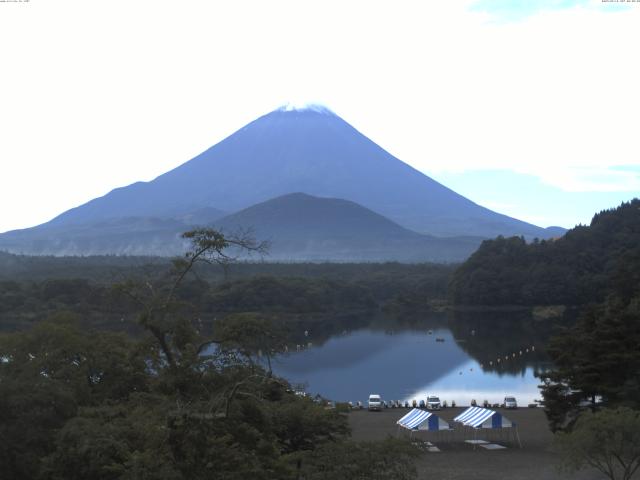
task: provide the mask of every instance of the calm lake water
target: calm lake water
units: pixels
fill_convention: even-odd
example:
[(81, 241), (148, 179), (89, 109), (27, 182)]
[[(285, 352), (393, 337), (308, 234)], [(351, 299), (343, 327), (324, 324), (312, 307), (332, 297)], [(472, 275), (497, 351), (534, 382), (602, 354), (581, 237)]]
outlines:
[(491, 403), (501, 403), (506, 395), (514, 395), (522, 406), (541, 398), (538, 388), (540, 382), (533, 373), (547, 367), (542, 350), (545, 335), (528, 330), (528, 321), (522, 322), (504, 319), (493, 322), (464, 319), (455, 323), (455, 329), (443, 322), (423, 322), (419, 327), (402, 325), (368, 326), (328, 336), (314, 344), (314, 330), (308, 330), (298, 352), (296, 346), (289, 354), (276, 359), (273, 366), (276, 373), (286, 378), (293, 384), (304, 384), (308, 393), (337, 401), (366, 401), (370, 393), (380, 393), (384, 399), (406, 401), (426, 399), (427, 395), (436, 395), (449, 403), (453, 400), (460, 405), (468, 405), (472, 398), (479, 403), (486, 399)]

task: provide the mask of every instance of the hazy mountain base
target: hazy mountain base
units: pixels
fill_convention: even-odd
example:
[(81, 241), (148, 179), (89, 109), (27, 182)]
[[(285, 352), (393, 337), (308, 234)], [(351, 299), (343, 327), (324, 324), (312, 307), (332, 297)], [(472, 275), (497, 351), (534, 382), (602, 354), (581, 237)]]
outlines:
[[(269, 261), (328, 261), (351, 262), (374, 261), (433, 262), (453, 262), (465, 260), (479, 245), (482, 239), (473, 237), (439, 238), (415, 233), (402, 227), (382, 216), (355, 203), (339, 199), (318, 198), (299, 193), (276, 198), (214, 221), (217, 229), (228, 233), (250, 231), (256, 238), (270, 240), (270, 250), (264, 258)], [(151, 255), (172, 256), (183, 252), (188, 244), (179, 236), (183, 231), (190, 230), (191, 226), (177, 219), (163, 220), (155, 218), (126, 218), (79, 225), (49, 226), (10, 232), (0, 236), (0, 248), (15, 253), (42, 255)]]

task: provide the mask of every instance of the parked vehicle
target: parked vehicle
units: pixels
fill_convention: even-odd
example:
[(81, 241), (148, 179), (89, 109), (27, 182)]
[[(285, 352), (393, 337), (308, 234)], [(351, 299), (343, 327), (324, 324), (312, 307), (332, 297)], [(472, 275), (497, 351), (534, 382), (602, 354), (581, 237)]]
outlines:
[(368, 405), (368, 410), (371, 411), (381, 411), (383, 407), (384, 404), (379, 394), (372, 394), (369, 396)]
[(435, 396), (428, 396), (427, 399), (427, 408), (431, 410), (440, 410), (441, 408), (441, 403), (439, 397)]
[(508, 396), (504, 398), (504, 408), (511, 409), (516, 409), (517, 407), (517, 402), (515, 398), (516, 397)]
[(419, 408), (425, 408), (426, 405), (424, 400), (422, 399), (420, 399), (419, 404)]

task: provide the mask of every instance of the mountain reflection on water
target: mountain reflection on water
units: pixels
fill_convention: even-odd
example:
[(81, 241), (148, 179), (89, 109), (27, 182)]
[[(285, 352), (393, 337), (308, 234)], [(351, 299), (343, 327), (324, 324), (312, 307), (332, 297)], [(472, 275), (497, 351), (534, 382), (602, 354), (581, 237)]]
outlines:
[(365, 401), (370, 393), (379, 393), (386, 399), (407, 401), (425, 399), (427, 395), (438, 395), (443, 401), (467, 404), (474, 398), (479, 403), (486, 399), (491, 403), (501, 403), (505, 395), (515, 395), (522, 406), (540, 397), (535, 372), (547, 366), (543, 348), (549, 334), (549, 324), (533, 321), (530, 316), (511, 312), (491, 315), (483, 314), (430, 315), (422, 318), (409, 317), (405, 319), (374, 317), (366, 324), (361, 321), (352, 329), (346, 328), (327, 337), (326, 328), (321, 338), (314, 337), (314, 331), (310, 329), (304, 340), (312, 343), (275, 360), (274, 371), (295, 384), (305, 384), (307, 392), (338, 401)]

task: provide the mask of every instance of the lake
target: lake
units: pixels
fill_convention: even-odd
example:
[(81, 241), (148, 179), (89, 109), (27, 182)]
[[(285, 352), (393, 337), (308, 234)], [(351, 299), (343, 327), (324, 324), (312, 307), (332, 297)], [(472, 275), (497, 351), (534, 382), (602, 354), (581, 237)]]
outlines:
[(538, 388), (540, 382), (533, 373), (548, 367), (543, 351), (545, 333), (539, 329), (531, 331), (531, 319), (509, 318), (504, 315), (491, 321), (469, 315), (465, 318), (446, 321), (439, 317), (430, 318), (410, 325), (386, 321), (385, 325), (372, 324), (351, 330), (344, 330), (316, 341), (313, 329), (308, 330), (298, 346), (291, 347), (288, 354), (277, 358), (273, 365), (274, 371), (294, 384), (304, 384), (306, 392), (337, 401), (366, 401), (370, 393), (379, 393), (385, 399), (406, 401), (426, 399), (427, 395), (435, 395), (448, 402), (454, 401), (459, 405), (468, 405), (473, 398), (479, 403), (486, 399), (491, 403), (501, 403), (506, 395), (514, 395), (522, 406), (541, 398)]

